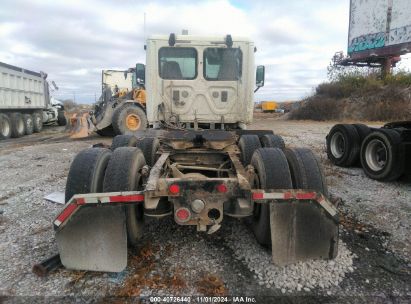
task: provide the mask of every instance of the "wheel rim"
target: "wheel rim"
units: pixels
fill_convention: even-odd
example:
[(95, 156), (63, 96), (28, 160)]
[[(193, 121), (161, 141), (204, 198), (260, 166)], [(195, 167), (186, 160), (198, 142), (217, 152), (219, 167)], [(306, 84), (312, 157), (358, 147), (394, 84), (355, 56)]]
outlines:
[(129, 114), (126, 118), (126, 125), (128, 129), (134, 131), (139, 129), (141, 122), (138, 116), (139, 115), (133, 114)]
[(2, 135), (7, 137), (10, 132), (10, 128), (9, 124), (5, 121), (2, 121), (0, 125), (0, 130)]
[(30, 118), (28, 118), (27, 121), (27, 125), (30, 130), (33, 126), (33, 120)]
[(345, 149), (345, 142), (343, 134), (340, 132), (335, 132), (331, 138), (330, 147), (332, 155), (336, 158), (340, 158), (344, 155)]
[(374, 171), (379, 171), (383, 169), (386, 165), (387, 160), (388, 156), (388, 152), (386, 147), (385, 145), (381, 140), (377, 139), (372, 139), (368, 144), (365, 151), (365, 159), (368, 166)]

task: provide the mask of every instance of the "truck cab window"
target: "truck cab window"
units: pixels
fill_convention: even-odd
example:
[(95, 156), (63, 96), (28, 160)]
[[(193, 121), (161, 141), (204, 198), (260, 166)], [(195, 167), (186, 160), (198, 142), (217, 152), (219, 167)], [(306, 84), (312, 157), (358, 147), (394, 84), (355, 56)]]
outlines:
[(204, 52), (204, 68), (203, 72), (205, 80), (216, 81), (235, 81), (241, 78), (242, 70), (242, 51), (238, 48), (207, 48)]
[(183, 80), (188, 80), (195, 79), (197, 75), (197, 52), (195, 48), (184, 48), (168, 47), (164, 47), (159, 50), (159, 74), (162, 79)]

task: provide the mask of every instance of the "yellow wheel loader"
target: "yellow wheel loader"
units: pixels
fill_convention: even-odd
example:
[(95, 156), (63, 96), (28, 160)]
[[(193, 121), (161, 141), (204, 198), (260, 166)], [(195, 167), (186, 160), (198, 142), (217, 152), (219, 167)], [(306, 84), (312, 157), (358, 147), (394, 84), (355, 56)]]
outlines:
[(86, 137), (95, 132), (102, 136), (111, 136), (129, 134), (135, 134), (138, 130), (143, 130), (147, 128), (146, 106), (146, 92), (142, 81), (145, 69), (143, 64), (137, 64), (135, 68), (128, 69), (127, 71), (105, 70), (102, 71), (102, 94), (99, 100), (94, 106), (93, 111), (74, 114), (69, 120), (69, 130), (71, 138), (81, 138)]
[[(338, 211), (328, 198), (327, 186), (318, 160), (308, 148), (286, 148), (281, 138), (270, 130), (247, 130), (247, 125), (252, 122), (254, 88), (264, 86), (264, 66), (254, 67), (254, 43), (247, 39), (229, 35), (208, 37), (170, 34), (170, 36), (153, 36), (147, 40), (147, 78), (148, 97), (146, 105), (149, 129), (136, 131), (135, 135), (121, 135), (114, 137), (111, 148), (91, 148), (81, 151), (73, 160), (68, 175), (65, 194), (66, 204), (54, 221), (57, 245), (62, 263), (68, 269), (121, 272), (127, 265), (127, 247), (138, 245), (144, 232), (145, 218), (152, 217), (159, 219), (171, 216), (178, 225), (196, 226), (198, 232), (212, 234), (225, 224), (227, 217), (242, 219), (250, 228), (261, 245), (271, 249), (273, 263), (283, 265), (311, 259), (334, 259), (338, 250)], [(130, 125), (135, 126), (135, 121), (130, 118)]]

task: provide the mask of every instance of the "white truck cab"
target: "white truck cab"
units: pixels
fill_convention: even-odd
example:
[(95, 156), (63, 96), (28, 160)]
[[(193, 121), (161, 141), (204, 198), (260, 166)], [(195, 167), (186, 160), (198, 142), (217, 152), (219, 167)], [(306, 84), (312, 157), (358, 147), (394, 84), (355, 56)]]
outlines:
[[(158, 128), (162, 125), (173, 124), (183, 128), (224, 129), (245, 129), (247, 124), (251, 123), (254, 103), (254, 91), (256, 84), (256, 76), (254, 62), (255, 47), (253, 42), (245, 38), (226, 36), (208, 36), (178, 35), (170, 34), (170, 36), (163, 35), (153, 36), (148, 39), (146, 49), (147, 53), (145, 77), (146, 88), (148, 93), (147, 106), (147, 116), (150, 127)], [(260, 66), (258, 70), (257, 88), (264, 85), (264, 67)]]

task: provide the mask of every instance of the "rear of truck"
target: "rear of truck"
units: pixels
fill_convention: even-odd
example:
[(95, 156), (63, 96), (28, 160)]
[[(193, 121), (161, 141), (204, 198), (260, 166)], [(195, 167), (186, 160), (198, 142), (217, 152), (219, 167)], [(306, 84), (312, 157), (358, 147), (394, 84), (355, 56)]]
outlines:
[(111, 148), (91, 148), (78, 153), (71, 166), (66, 185), (66, 206), (54, 222), (58, 247), (62, 262), (66, 268), (116, 272), (121, 271), (127, 266), (127, 246), (136, 246), (144, 232), (144, 219), (149, 217), (160, 218), (172, 216), (178, 225), (195, 225), (198, 231), (212, 234), (220, 228), (226, 217), (242, 218), (250, 227), (261, 245), (272, 248), (273, 262), (282, 265), (309, 259), (332, 259), (338, 254), (338, 212), (328, 199), (326, 183), (317, 159), (310, 150), (302, 148), (285, 149), (283, 140), (271, 131), (247, 131), (246, 126), (252, 119), (254, 85), (263, 84), (262, 68), (255, 78), (253, 43), (245, 39), (234, 39), (229, 35), (222, 37), (172, 36), (154, 36), (147, 43), (146, 83), (148, 92), (147, 109), (149, 124), (153, 127), (134, 135), (115, 136)]

